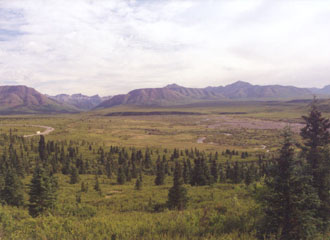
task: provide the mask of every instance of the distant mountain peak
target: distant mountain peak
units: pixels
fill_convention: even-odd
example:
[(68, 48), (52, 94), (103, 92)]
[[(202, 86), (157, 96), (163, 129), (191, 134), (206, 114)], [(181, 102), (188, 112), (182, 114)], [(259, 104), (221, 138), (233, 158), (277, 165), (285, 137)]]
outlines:
[(70, 95), (66, 94), (61, 94), (54, 96), (49, 96), (50, 98), (55, 100), (61, 103), (70, 105), (80, 110), (89, 110), (93, 108), (102, 102), (109, 99), (111, 97), (100, 97), (99, 95), (89, 96), (79, 93), (78, 93)]
[(253, 85), (247, 82), (239, 80), (240, 81), (237, 81), (231, 84), (227, 85), (228, 86), (243, 87), (249, 86), (253, 86)]
[(171, 84), (170, 84), (165, 87), (166, 88), (172, 89), (183, 88), (183, 87), (175, 83)]

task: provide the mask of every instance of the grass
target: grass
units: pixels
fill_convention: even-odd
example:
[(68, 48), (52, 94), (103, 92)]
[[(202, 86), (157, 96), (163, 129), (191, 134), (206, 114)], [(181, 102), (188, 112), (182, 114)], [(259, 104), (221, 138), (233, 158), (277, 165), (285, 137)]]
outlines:
[[(99, 142), (106, 146), (115, 145), (119, 145), (143, 147), (172, 148), (176, 147), (183, 148), (193, 148), (197, 147), (204, 150), (215, 151), (222, 151), (227, 148), (236, 148), (248, 151), (254, 150), (262, 145), (267, 145), (271, 149), (278, 146), (273, 139), (278, 139), (278, 132), (271, 129), (257, 129), (241, 127), (242, 128), (220, 127), (211, 128), (212, 124), (216, 125), (224, 121), (222, 118), (227, 118), (227, 123), (234, 119), (243, 119), (247, 122), (253, 123), (257, 119), (264, 119), (274, 121), (301, 122), (301, 115), (307, 113), (308, 109), (304, 108), (302, 109), (300, 105), (279, 103), (276, 105), (265, 102), (249, 102), (242, 104), (236, 103), (231, 104), (225, 103), (218, 106), (175, 108), (141, 108), (125, 106), (79, 114), (55, 115), (42, 115), (6, 116), (0, 117), (0, 123), (9, 124), (39, 124), (54, 127), (55, 131), (47, 137), (52, 140), (69, 138), (75, 140), (86, 139)], [(110, 112), (137, 111), (175, 111), (201, 112), (201, 116), (189, 115), (141, 116), (123, 116), (109, 117), (103, 116)], [(205, 144), (198, 144), (197, 139), (201, 137), (206, 137)], [(25, 133), (31, 130), (32, 134), (38, 129), (20, 129)], [(219, 114), (217, 113), (225, 113), (245, 112), (247, 114)], [(222, 133), (232, 133), (231, 137), (227, 136), (223, 137)], [(6, 130), (6, 126), (1, 126), (1, 129)], [(266, 140), (271, 143), (264, 144)], [(209, 144), (211, 142), (217, 144)]]
[[(252, 226), (254, 220), (249, 214), (256, 206), (248, 189), (241, 185), (234, 186), (229, 184), (217, 184), (205, 187), (193, 187), (186, 185), (190, 199), (188, 209), (182, 212), (165, 210), (159, 212), (155, 211), (155, 206), (166, 203), (168, 190), (172, 183), (171, 177), (167, 177), (165, 186), (156, 187), (153, 183), (154, 177), (145, 176), (143, 180), (143, 187), (141, 191), (134, 190), (134, 181), (121, 185), (116, 185), (114, 179), (100, 178), (102, 196), (93, 189), (94, 175), (81, 175), (81, 180), (89, 185), (88, 193), (82, 193), (82, 202), (76, 204), (75, 193), (80, 191), (80, 184), (71, 185), (67, 176), (58, 175), (60, 186), (58, 206), (49, 216), (42, 216), (35, 219), (31, 218), (26, 211), (6, 206), (0, 207), (0, 218), (5, 239), (111, 239), (111, 236), (117, 236), (117, 239), (227, 239), (254, 239), (253, 234), (243, 233)], [(225, 224), (230, 225), (232, 229), (227, 229)], [(25, 183), (29, 183), (29, 178), (25, 178)], [(219, 213), (222, 219), (218, 221)], [(244, 218), (244, 225), (240, 225)], [(241, 237), (237, 238), (240, 231)]]

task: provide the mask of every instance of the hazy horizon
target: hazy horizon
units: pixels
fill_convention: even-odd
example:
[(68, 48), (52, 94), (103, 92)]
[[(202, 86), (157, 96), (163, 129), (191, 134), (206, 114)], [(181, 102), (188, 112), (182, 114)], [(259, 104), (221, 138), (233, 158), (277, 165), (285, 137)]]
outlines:
[(78, 0), (74, 1), (54, 0), (47, 1), (37, 0), (20, 0), (0, 1), (0, 85), (26, 85), (48, 95), (81, 93), (87, 95), (98, 94), (102, 96), (122, 94), (138, 88), (162, 87), (174, 83), (187, 87), (224, 86), (240, 80), (256, 85), (289, 85), (299, 87), (323, 87), (330, 84), (330, 57), (329, 53), (330, 32), (327, 24), (330, 20), (330, 4), (325, 1), (268, 1), (264, 0), (232, 1), (193, 0), (189, 1), (117, 0), (108, 1)]
[[(85, 94), (81, 92), (75, 92), (71, 93), (61, 92), (50, 94), (45, 93), (38, 89), (38, 87), (34, 87), (26, 85), (20, 85), (12, 84), (14, 85), (8, 84), (6, 85), (0, 85), (0, 87), (3, 86), (22, 86), (31, 87), (43, 94), (45, 94), (49, 96), (54, 96), (64, 94), (71, 95), (80, 94), (89, 96), (93, 96), (98, 95), (101, 97), (115, 96), (116, 95), (126, 94), (133, 90), (140, 89), (145, 89), (149, 87), (143, 87), (131, 89), (125, 92), (123, 92), (111, 95), (112, 94), (105, 94), (105, 95), (97, 93), (93, 94)], [(213, 87), (217, 87), (230, 85), (239, 82), (246, 82), (244, 81), (239, 80), (234, 82), (222, 85), (214, 86), (206, 86), (200, 88)], [(190, 88), (191, 87), (187, 86), (180, 85), (176, 83), (169, 83), (169, 84), (159, 87), (154, 87), (157, 88), (161, 88), (174, 84), (178, 85), (182, 87)], [(301, 88), (300, 87), (292, 85), (280, 85), (280, 86), (284, 86), (291, 87), (289, 86)], [(324, 85), (324, 86), (317, 89), (321, 89), (324, 87), (330, 86), (330, 84), (326, 85)], [(260, 84), (254, 84), (260, 86), (264, 86), (266, 85)], [(278, 85), (280, 84), (268, 84), (271, 85)]]

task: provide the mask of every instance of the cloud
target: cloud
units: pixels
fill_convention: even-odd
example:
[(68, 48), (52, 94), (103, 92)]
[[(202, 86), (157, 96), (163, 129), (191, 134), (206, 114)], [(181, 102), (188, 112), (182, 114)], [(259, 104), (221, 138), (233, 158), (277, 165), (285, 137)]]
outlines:
[(0, 3), (0, 75), (0, 84), (17, 83), (34, 87), (41, 91), (49, 94), (81, 92), (87, 94), (95, 94), (108, 95), (126, 92), (134, 88), (151, 87), (160, 87), (172, 82), (193, 87), (202, 87), (210, 85), (222, 85), (238, 80), (243, 80), (258, 84), (294, 84), (300, 86), (321, 86), (329, 84), (330, 34), (327, 24), (330, 20), (330, 6), (322, 1), (278, 1), (252, 0), (248, 1), (176, 0), (161, 1), (149, 0), (48, 0), (13, 0)]

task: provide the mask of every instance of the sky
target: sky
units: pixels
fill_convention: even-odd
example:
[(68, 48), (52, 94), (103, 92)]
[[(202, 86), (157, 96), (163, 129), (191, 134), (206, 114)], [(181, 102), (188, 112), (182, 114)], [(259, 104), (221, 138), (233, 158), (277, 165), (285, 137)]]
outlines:
[(98, 94), (102, 96), (124, 93), (137, 88), (160, 87), (173, 83), (188, 87), (199, 87), (227, 85), (239, 80), (261, 85), (276, 84), (303, 87), (321, 87), (330, 84), (330, 1), (323, 0), (167, 0), (5, 0), (0, 0), (0, 85), (25, 85), (36, 88), (40, 92), (52, 95), (63, 93), (71, 94), (80, 93), (91, 95)]

